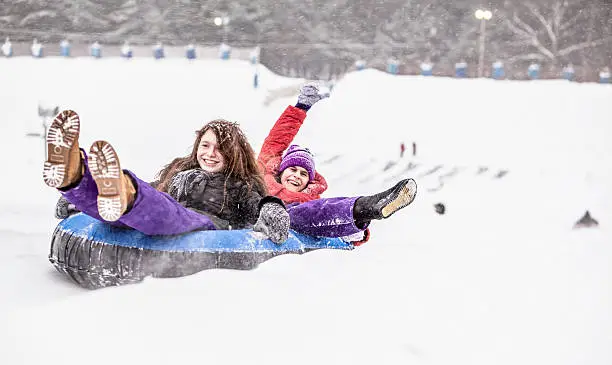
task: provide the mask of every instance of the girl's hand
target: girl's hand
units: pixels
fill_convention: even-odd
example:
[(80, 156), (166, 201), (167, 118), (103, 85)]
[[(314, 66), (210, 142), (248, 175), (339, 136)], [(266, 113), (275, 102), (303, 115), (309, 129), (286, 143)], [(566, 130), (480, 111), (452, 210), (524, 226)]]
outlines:
[(59, 219), (63, 219), (67, 218), (72, 215), (80, 212), (75, 206), (63, 197), (60, 197), (57, 203), (56, 202), (55, 213), (55, 218)]
[(209, 177), (209, 176), (205, 171), (196, 168), (196, 169), (181, 171), (174, 176), (167, 192), (178, 202), (182, 202), (188, 199), (194, 199), (194, 197), (201, 196), (205, 190)]
[(328, 92), (325, 93), (321, 91), (319, 84), (312, 82), (314, 83), (308, 83), (302, 86), (300, 90), (300, 93), (298, 97), (298, 107), (300, 104), (309, 109), (311, 107), (316, 103), (321, 100), (329, 96)]
[(252, 230), (265, 234), (273, 243), (282, 244), (288, 239), (290, 220), (289, 215), (284, 206), (275, 202), (267, 202), (261, 206), (258, 219)]

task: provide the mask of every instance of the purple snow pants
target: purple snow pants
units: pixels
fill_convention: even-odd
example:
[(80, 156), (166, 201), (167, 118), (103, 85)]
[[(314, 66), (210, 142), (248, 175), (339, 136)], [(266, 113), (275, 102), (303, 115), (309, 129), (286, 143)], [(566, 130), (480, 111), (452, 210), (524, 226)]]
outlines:
[[(187, 209), (166, 193), (160, 192), (145, 182), (136, 177), (130, 170), (123, 170), (131, 177), (136, 189), (136, 199), (131, 209), (116, 222), (106, 222), (99, 215), (97, 208), (97, 186), (89, 170), (86, 156), (83, 150), (85, 170), (81, 180), (77, 186), (64, 191), (59, 192), (80, 211), (92, 217), (115, 226), (130, 227), (148, 235), (174, 235), (199, 230), (216, 230), (213, 222), (206, 216)], [(352, 198), (338, 198), (320, 199), (300, 204), (294, 203), (286, 206), (290, 217), (290, 228), (300, 233), (312, 236), (333, 238), (348, 236), (362, 231), (367, 227), (359, 228), (355, 225), (353, 217), (353, 207), (357, 197)]]
[(123, 171), (131, 176), (136, 189), (136, 198), (131, 209), (116, 222), (106, 222), (99, 216), (97, 206), (97, 186), (89, 170), (86, 156), (83, 150), (84, 157), (85, 171), (81, 180), (77, 186), (65, 191), (60, 190), (61, 194), (79, 210), (92, 217), (115, 226), (128, 226), (148, 235), (174, 235), (199, 230), (213, 230), (217, 229), (208, 217), (185, 208), (166, 193), (160, 192), (147, 183), (141, 180), (128, 170)]
[(367, 225), (361, 229), (356, 226), (353, 216), (353, 206), (358, 197), (346, 198), (339, 197), (335, 198), (325, 198), (302, 203), (293, 203), (286, 206), (290, 217), (290, 228), (300, 233), (312, 236), (333, 238), (349, 236), (364, 231)]

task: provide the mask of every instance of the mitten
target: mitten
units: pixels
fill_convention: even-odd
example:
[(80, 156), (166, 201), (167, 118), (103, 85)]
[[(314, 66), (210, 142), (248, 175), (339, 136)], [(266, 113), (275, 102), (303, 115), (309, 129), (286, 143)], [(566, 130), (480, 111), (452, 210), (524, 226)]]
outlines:
[(191, 199), (195, 196), (201, 195), (205, 189), (209, 176), (204, 170), (197, 168), (195, 169), (181, 171), (174, 176), (168, 188), (168, 194), (172, 196), (177, 202), (183, 202), (186, 200)]
[(59, 219), (63, 219), (67, 218), (72, 215), (77, 213), (80, 212), (75, 206), (66, 199), (64, 197), (60, 197), (56, 204), (55, 211), (55, 218)]
[(284, 206), (276, 202), (266, 202), (261, 206), (258, 219), (252, 230), (265, 234), (273, 243), (281, 244), (288, 239), (288, 235), (290, 223), (289, 215)]
[(301, 87), (299, 96), (298, 97), (298, 102), (295, 106), (304, 110), (308, 110), (317, 102), (327, 97), (329, 97), (329, 93), (321, 93), (319, 85), (316, 83), (307, 83)]

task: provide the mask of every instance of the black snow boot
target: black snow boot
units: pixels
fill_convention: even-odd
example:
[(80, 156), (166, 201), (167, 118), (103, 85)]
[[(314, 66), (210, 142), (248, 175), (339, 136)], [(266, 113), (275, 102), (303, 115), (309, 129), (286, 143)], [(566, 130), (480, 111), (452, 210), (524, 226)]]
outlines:
[(353, 216), (357, 226), (362, 226), (372, 220), (378, 220), (387, 218), (397, 211), (409, 205), (414, 200), (417, 190), (417, 183), (412, 179), (406, 179), (399, 182), (391, 188), (383, 192), (370, 196), (361, 197), (355, 201), (353, 212)]

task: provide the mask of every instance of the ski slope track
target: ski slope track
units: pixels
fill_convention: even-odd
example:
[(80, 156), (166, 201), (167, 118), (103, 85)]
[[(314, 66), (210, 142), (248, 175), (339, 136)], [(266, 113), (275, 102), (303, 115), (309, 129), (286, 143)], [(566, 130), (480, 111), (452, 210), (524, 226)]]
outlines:
[[(146, 278), (143, 283), (90, 291), (78, 287), (56, 272), (48, 260), (51, 235), (58, 222), (52, 216), (59, 193), (43, 184), (44, 147), (38, 108), (73, 108), (81, 117), (80, 143), (85, 149), (98, 138), (110, 141), (121, 157), (122, 165), (147, 180), (174, 157), (189, 154), (194, 131), (215, 117), (239, 121), (257, 151), (281, 111), (296, 99), (283, 91), (302, 81), (280, 77), (259, 66), (259, 89), (253, 89), (253, 67), (245, 61), (57, 58), (34, 59), (19, 57), (0, 60), (0, 122), (2, 175), (0, 193), (0, 362), (4, 364), (188, 364), (269, 364), (576, 365), (609, 365), (612, 361), (612, 183), (612, 86), (550, 81), (524, 82), (393, 76), (370, 69), (345, 75), (333, 88), (331, 97), (313, 106), (295, 142), (314, 150), (318, 169), (330, 182), (326, 197), (363, 195), (382, 191), (404, 177), (413, 177), (420, 186), (415, 202), (387, 220), (372, 222), (370, 242), (351, 251), (321, 250), (302, 255), (281, 255), (249, 271), (210, 269), (182, 278)], [(573, 224), (588, 210), (599, 223), (597, 228), (573, 230)], [(437, 214), (433, 205), (445, 204), (445, 215)], [(401, 141), (408, 147), (404, 158), (399, 158)], [(417, 154), (412, 156), (412, 141), (417, 144)]]

